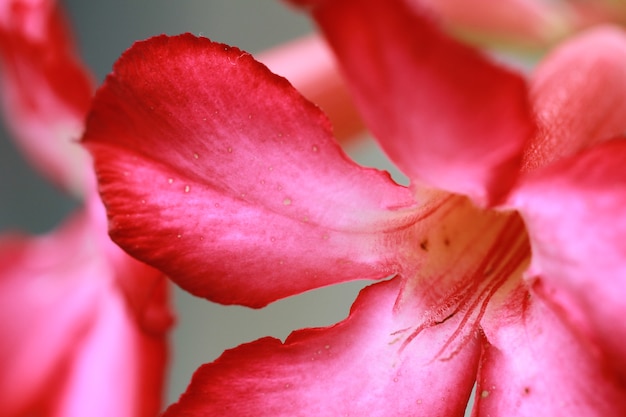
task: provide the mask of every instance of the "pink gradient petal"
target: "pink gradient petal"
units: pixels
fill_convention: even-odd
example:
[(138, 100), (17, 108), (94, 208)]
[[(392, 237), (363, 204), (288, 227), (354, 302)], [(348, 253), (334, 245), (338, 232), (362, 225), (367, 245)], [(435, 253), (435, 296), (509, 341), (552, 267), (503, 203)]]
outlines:
[(282, 78), (274, 75), (245, 52), (190, 35), (159, 37), (136, 44), (119, 60), (96, 97), (83, 142), (94, 155), (101, 193), (107, 208), (112, 238), (134, 256), (166, 272), (177, 283), (194, 294), (223, 303), (237, 303), (258, 307), (277, 299), (328, 284), (362, 278), (382, 278), (397, 272), (412, 243), (408, 227), (432, 208), (427, 205), (417, 210), (413, 194), (392, 182), (387, 173), (361, 168), (350, 161), (332, 138), (328, 121), (318, 108), (305, 100)]
[(602, 143), (582, 153), (554, 164), (526, 179), (512, 196), (511, 203), (519, 209), (528, 226), (533, 254), (529, 277), (539, 276), (535, 286), (537, 292), (550, 302), (578, 332), (605, 355), (605, 362), (626, 380), (626, 325), (623, 319), (626, 315), (626, 306), (623, 296), (626, 292), (626, 217), (623, 212), (626, 205), (626, 139), (618, 139)]
[(514, 42), (520, 46), (533, 47), (547, 46), (565, 33), (569, 26), (565, 14), (559, 15), (564, 11), (562, 6), (550, 0), (418, 0), (430, 6), (441, 17), (445, 24), (454, 30), (478, 39), (493, 43)]
[(389, 156), (408, 177), (440, 189), (468, 195), (481, 205), (493, 202), (508, 190), (517, 173), (521, 148), (533, 129), (524, 81), (520, 76), (492, 63), (476, 51), (447, 37), (424, 11), (406, 1), (341, 0), (303, 2), (311, 7), (313, 15), (334, 49), (366, 123)]
[[(166, 309), (167, 299), (163, 297), (166, 283), (162, 276), (146, 266), (141, 271), (136, 261), (123, 254), (106, 236), (103, 229), (95, 227), (88, 214), (80, 213), (51, 234), (39, 238), (5, 237), (0, 242), (0, 336), (3, 342), (0, 346), (0, 406), (3, 416), (14, 417), (27, 415), (68, 416), (107, 416), (150, 417), (160, 410), (167, 350), (165, 335), (166, 327), (157, 328), (152, 321), (143, 319), (150, 311)], [(130, 308), (117, 280), (132, 271), (143, 282), (153, 282), (160, 276), (158, 295), (145, 304), (146, 308), (139, 315), (139, 306)], [(116, 251), (127, 258), (127, 267), (109, 257)]]
[(537, 116), (538, 126), (537, 134), (529, 144), (524, 155), (524, 169), (529, 170), (536, 169), (573, 154), (587, 147), (626, 132), (626, 33), (620, 29), (608, 26), (590, 30), (562, 44), (543, 61), (534, 74), (531, 86), (531, 98)]
[(73, 44), (58, 6), (52, 0), (7, 0), (0, 3), (0, 61), (2, 65), (0, 76), (0, 99), (3, 105), (6, 122), (18, 144), (36, 167), (57, 184), (77, 194), (84, 194), (91, 181), (88, 156), (75, 142), (80, 138), (93, 91), (90, 77), (77, 59)]
[(602, 363), (594, 353), (561, 319), (549, 306), (520, 287), (500, 309), (491, 310), (483, 321), (483, 328), (487, 339), (481, 359), (473, 417), (490, 417), (512, 416), (527, 417), (544, 416), (561, 417), (578, 416), (617, 417), (626, 415), (626, 385), (609, 370), (603, 368)]
[(185, 416), (290, 416), (370, 416), (374, 417), (405, 416), (462, 416), (471, 391), (478, 362), (479, 346), (477, 337), (452, 359), (445, 361), (435, 357), (453, 323), (446, 322), (427, 330), (407, 345), (402, 344), (407, 328), (416, 323), (424, 312), (411, 304), (395, 305), (402, 281), (395, 279), (369, 286), (359, 295), (347, 319), (333, 327), (301, 330), (292, 333), (285, 342), (271, 338), (264, 338), (228, 351), (214, 362), (203, 366), (196, 372), (186, 393), (165, 412), (164, 417)]
[(365, 131), (365, 127), (351, 97), (348, 92), (346, 84), (340, 74), (332, 52), (323, 39), (318, 36), (308, 36), (285, 44), (264, 52), (256, 58), (268, 67), (271, 71), (288, 79), (301, 94), (321, 108), (331, 121), (335, 137), (341, 142), (351, 140)]

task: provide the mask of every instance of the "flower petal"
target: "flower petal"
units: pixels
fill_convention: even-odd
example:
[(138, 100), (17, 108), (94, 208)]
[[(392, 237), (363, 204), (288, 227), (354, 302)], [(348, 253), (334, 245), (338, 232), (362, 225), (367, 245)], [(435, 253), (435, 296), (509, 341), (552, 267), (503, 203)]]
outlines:
[(348, 141), (363, 133), (365, 129), (363, 123), (347, 90), (345, 82), (339, 73), (338, 68), (331, 50), (319, 36), (309, 36), (288, 43), (262, 53), (256, 58), (264, 64), (274, 73), (286, 77), (302, 95), (320, 107), (329, 118), (332, 124), (335, 137), (341, 141)]
[(626, 206), (626, 170), (623, 165), (626, 160), (626, 139), (617, 139), (602, 143), (582, 153), (554, 164), (526, 179), (512, 196), (511, 203), (519, 209), (528, 226), (533, 254), (529, 275), (540, 277), (535, 287), (562, 312), (579, 332), (606, 355), (606, 361), (626, 379), (626, 325), (623, 318), (626, 314), (624, 299), (626, 292), (626, 218), (623, 211)]
[(491, 203), (508, 190), (517, 173), (521, 148), (532, 130), (532, 125), (525, 84), (520, 76), (495, 65), (474, 50), (448, 38), (424, 12), (402, 0), (381, 2), (374, 0), (296, 1), (313, 7), (312, 13), (334, 49), (366, 123), (389, 156), (408, 177), (440, 189), (468, 195), (480, 204)]
[[(0, 244), (0, 336), (3, 341), (0, 347), (0, 407), (4, 416), (13, 417), (26, 415), (69, 416), (108, 416), (149, 417), (158, 412), (161, 404), (167, 348), (164, 328), (159, 329), (145, 316), (151, 311), (166, 309), (167, 298), (157, 296), (145, 303), (147, 308), (132, 307), (138, 314), (133, 314), (118, 284), (119, 274), (137, 273), (135, 278), (147, 283), (155, 278), (156, 271), (146, 267), (141, 271), (137, 266), (137, 262), (126, 255), (128, 270), (118, 261), (109, 262), (112, 245), (102, 229), (95, 228), (88, 215), (80, 213), (58, 230), (40, 238), (4, 237)], [(161, 275), (159, 296), (164, 292), (165, 280)]]
[(77, 59), (71, 39), (58, 6), (51, 0), (7, 0), (0, 5), (0, 59), (2, 66), (0, 81), (0, 98), (3, 102), (6, 121), (18, 143), (36, 167), (52, 180), (76, 194), (83, 194), (91, 182), (88, 156), (75, 142), (81, 135), (92, 95), (92, 87), (90, 77)]
[(349, 160), (331, 137), (328, 121), (318, 109), (299, 95), (283, 78), (274, 75), (245, 52), (190, 35), (175, 37), (158, 37), (135, 45), (120, 59), (97, 96), (83, 141), (94, 156), (101, 193), (107, 207), (112, 238), (132, 255), (165, 271), (173, 280), (192, 293), (224, 303), (237, 303), (259, 307), (276, 299), (332, 283), (361, 278), (382, 278), (397, 272), (405, 245), (411, 245), (406, 227), (425, 214), (416, 209), (413, 194), (394, 183), (386, 173), (359, 167)]
[(588, 31), (569, 41), (565, 42), (543, 61), (534, 74), (531, 87), (531, 99), (537, 116), (538, 126), (537, 134), (529, 144), (525, 152), (523, 165), (526, 170), (532, 170), (573, 154), (600, 141), (610, 139), (626, 131), (626, 34), (620, 29), (609, 27), (602, 27)]
[(333, 327), (301, 330), (290, 335), (285, 342), (271, 338), (264, 338), (228, 351), (214, 362), (203, 366), (196, 372), (186, 393), (165, 412), (165, 417), (182, 416), (252, 416), (261, 415), (284, 416), (323, 416), (366, 415), (374, 417), (391, 416), (462, 416), (473, 385), (479, 351), (477, 338), (472, 341), (455, 357), (447, 361), (434, 358), (452, 323), (445, 323), (428, 329), (409, 344), (402, 347), (406, 328), (415, 323), (423, 312), (408, 304), (397, 306), (396, 302), (402, 282), (398, 278), (368, 287), (359, 295), (347, 319)]
[(541, 415), (558, 417), (576, 415), (580, 416), (615, 417), (626, 415), (626, 388), (611, 372), (604, 369), (601, 361), (570, 329), (541, 299), (529, 295), (525, 287), (520, 287), (509, 299), (501, 309), (491, 311), (483, 321), (483, 329), (489, 342), (485, 344), (479, 373), (474, 415), (498, 417), (503, 416), (533, 417)]
[(440, 15), (446, 25), (463, 34), (480, 40), (498, 44), (505, 42), (514, 42), (517, 46), (528, 47), (539, 47), (546, 46), (563, 35), (569, 26), (562, 5), (549, 0), (423, 0)]

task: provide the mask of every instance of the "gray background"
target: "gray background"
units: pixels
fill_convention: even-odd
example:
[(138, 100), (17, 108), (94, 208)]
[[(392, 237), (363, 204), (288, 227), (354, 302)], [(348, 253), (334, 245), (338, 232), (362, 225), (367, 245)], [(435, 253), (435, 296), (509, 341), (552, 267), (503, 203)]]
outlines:
[[(83, 58), (99, 80), (103, 79), (117, 57), (136, 40), (162, 33), (172, 34), (190, 32), (255, 52), (310, 31), (311, 27), (307, 19), (279, 2), (270, 0), (149, 0), (114, 0), (104, 1), (68, 0), (64, 4), (74, 28)], [(198, 366), (215, 358), (225, 349), (267, 335), (284, 338), (291, 330), (304, 327), (329, 325), (345, 317), (352, 301), (363, 283), (354, 283), (316, 291), (276, 303), (260, 312), (237, 307), (223, 307), (190, 296), (179, 290), (174, 291), (179, 318), (178, 325), (173, 335), (173, 353), (168, 402), (175, 401), (186, 386), (193, 372)], [(34, 233), (43, 233), (58, 224), (76, 204), (56, 190), (30, 168), (3, 133), (0, 144), (0, 230), (17, 229)]]

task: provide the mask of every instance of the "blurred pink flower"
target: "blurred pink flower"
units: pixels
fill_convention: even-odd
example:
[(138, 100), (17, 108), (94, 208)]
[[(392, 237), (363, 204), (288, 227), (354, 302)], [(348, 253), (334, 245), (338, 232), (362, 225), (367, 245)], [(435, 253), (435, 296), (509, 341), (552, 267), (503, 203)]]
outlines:
[(626, 36), (618, 29), (603, 26), (564, 43), (543, 61), (529, 81), (448, 37), (418, 5), (400, 0), (294, 1), (307, 7), (335, 52), (349, 88), (365, 122), (386, 153), (411, 180), (409, 188), (395, 184), (387, 173), (355, 165), (336, 144), (327, 118), (288, 83), (241, 50), (190, 35), (154, 38), (137, 44), (122, 56), (94, 99), (83, 141), (94, 157), (101, 194), (107, 206), (111, 237), (129, 253), (160, 269), (189, 292), (222, 303), (256, 307), (318, 287), (358, 279), (384, 280), (362, 290), (347, 319), (331, 327), (296, 331), (283, 342), (269, 337), (232, 349), (197, 371), (186, 393), (166, 411), (165, 416), (316, 416), (462, 416), (475, 382), (477, 391), (474, 416), (620, 416), (626, 414), (626, 326), (621, 318), (626, 314), (626, 216), (626, 140)]
[(500, 47), (511, 47), (534, 50), (544, 50), (572, 35), (591, 26), (603, 23), (614, 23), (622, 25), (626, 23), (626, 2), (612, 0), (410, 0), (413, 2), (430, 8), (441, 20), (444, 25), (455, 35), (479, 44)]
[(55, 230), (39, 238), (7, 233), (0, 237), (0, 389), (0, 407), (2, 416), (95, 416), (152, 417), (161, 410), (167, 355), (167, 331), (173, 321), (169, 310), (167, 283), (162, 273), (129, 257), (108, 238), (105, 212), (97, 194), (89, 155), (76, 143), (82, 132), (93, 92), (90, 78), (76, 57), (65, 23), (55, 2), (47, 0), (0, 0), (0, 29), (1, 93), (6, 121), (17, 143), (34, 165), (59, 186), (85, 200), (85, 206)]

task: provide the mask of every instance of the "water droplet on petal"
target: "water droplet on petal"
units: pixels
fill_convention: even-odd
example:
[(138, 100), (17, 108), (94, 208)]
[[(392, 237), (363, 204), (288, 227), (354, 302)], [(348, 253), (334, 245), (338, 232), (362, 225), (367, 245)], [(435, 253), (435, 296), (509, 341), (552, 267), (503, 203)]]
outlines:
[(283, 204), (287, 206), (290, 205), (291, 205), (292, 201), (290, 198), (286, 198), (283, 200)]
[(188, 185), (186, 185), (184, 189), (184, 192), (187, 193), (190, 191), (190, 186)]

